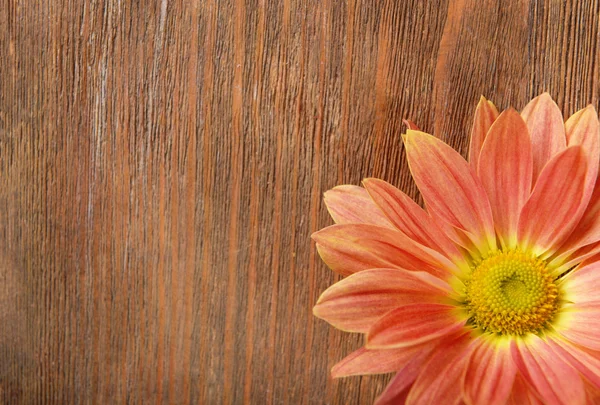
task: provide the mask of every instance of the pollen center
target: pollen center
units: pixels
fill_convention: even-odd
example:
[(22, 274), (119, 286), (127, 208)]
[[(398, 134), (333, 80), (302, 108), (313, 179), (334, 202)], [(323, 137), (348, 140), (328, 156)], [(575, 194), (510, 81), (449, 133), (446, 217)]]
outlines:
[(466, 285), (466, 304), (471, 322), (484, 331), (506, 335), (520, 335), (539, 332), (551, 321), (558, 308), (558, 289), (547, 269), (545, 261), (517, 250), (502, 252), (497, 252), (480, 262), (474, 269)]

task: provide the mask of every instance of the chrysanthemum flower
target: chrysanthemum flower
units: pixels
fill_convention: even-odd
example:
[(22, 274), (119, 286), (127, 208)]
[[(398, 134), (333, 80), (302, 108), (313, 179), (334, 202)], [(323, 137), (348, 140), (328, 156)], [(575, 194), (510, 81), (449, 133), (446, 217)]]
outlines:
[(397, 372), (376, 404), (582, 404), (599, 403), (600, 387), (600, 185), (596, 185), (600, 151), (599, 121), (595, 109), (590, 105), (564, 122), (560, 110), (547, 93), (540, 95), (527, 105), (521, 114), (510, 108), (499, 115), (493, 104), (482, 97), (475, 113), (468, 161), (441, 140), (420, 131), (411, 123), (403, 138), (410, 169), (427, 207), (423, 209), (401, 191), (380, 179), (365, 179), (362, 187), (344, 185), (325, 192), (325, 203), (336, 224), (312, 234), (322, 259), (333, 270), (347, 277), (323, 292), (313, 313), (341, 330), (366, 334), (366, 345), (341, 361), (331, 369), (333, 376)]

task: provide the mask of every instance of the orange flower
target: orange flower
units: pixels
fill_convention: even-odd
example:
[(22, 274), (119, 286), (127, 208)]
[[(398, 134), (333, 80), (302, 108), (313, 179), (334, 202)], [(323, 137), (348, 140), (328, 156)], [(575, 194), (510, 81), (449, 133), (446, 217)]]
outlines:
[(331, 269), (347, 277), (323, 292), (313, 313), (341, 330), (366, 334), (366, 345), (333, 367), (332, 376), (397, 372), (376, 404), (577, 404), (596, 403), (600, 396), (600, 205), (600, 186), (596, 186), (600, 152), (600, 127), (595, 109), (591, 105), (575, 114), (564, 123), (561, 112), (547, 93), (532, 100), (520, 114), (511, 108), (499, 115), (493, 104), (482, 97), (477, 108), (471, 138), (469, 162), (439, 139), (419, 131), (411, 122), (403, 138), (411, 172), (426, 204), (425, 211), (401, 191), (381, 180), (365, 179), (362, 187), (342, 185), (325, 193), (325, 202), (336, 224), (313, 234), (320, 256)]

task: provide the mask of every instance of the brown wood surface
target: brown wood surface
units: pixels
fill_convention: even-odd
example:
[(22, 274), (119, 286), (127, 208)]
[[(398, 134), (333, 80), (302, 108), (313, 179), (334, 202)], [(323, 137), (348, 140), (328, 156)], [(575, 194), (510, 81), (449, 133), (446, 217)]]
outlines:
[(106, 1), (56, 0), (46, 2), (0, 0), (0, 404), (152, 404), (368, 404), (383, 389), (389, 375), (335, 380), (328, 377), (330, 366), (361, 345), (362, 337), (340, 332), (312, 316), (311, 309), (321, 291), (338, 279), (318, 258), (309, 234), (331, 223), (321, 200), (322, 192), (340, 183), (358, 184), (363, 177), (385, 178), (417, 198), (400, 141), (403, 117), (411, 119), (465, 153), (474, 107), (482, 93), (503, 109), (510, 104), (520, 108), (541, 91), (549, 91), (566, 114), (599, 100), (600, 3), (596, 0), (538, 1), (438, 0), (335, 1), (279, 0)]

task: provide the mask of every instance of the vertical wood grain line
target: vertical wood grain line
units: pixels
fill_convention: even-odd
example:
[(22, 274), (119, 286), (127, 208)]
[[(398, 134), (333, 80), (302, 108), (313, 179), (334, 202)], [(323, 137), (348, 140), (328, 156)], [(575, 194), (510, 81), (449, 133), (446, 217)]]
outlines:
[[(258, 256), (259, 220), (259, 187), (256, 177), (258, 173), (257, 166), (260, 163), (253, 159), (251, 166), (250, 218), (250, 246), (254, 247), (251, 251), (249, 260), (247, 286), (247, 309), (245, 323), (246, 335), (245, 348), (246, 346), (245, 363), (244, 388), (243, 394), (244, 404), (251, 404), (253, 368), (254, 338), (254, 329), (257, 265)], [(264, 50), (265, 12), (265, 0), (258, 0), (258, 16), (255, 55), (255, 71), (252, 92), (255, 96), (253, 102), (253, 112), (254, 129), (252, 139), (253, 148), (251, 156), (256, 156), (256, 152), (260, 150), (261, 118), (261, 109), (263, 70), (261, 61)]]
[[(205, 40), (203, 45), (205, 49), (202, 100), (204, 123), (203, 129), (202, 196), (204, 206), (202, 238), (203, 242), (201, 280), (201, 307), (200, 326), (202, 335), (206, 335), (204, 329), (208, 323), (209, 308), (209, 283), (210, 273), (212, 269), (211, 256), (212, 245), (211, 241), (212, 225), (212, 201), (211, 197), (212, 183), (212, 170), (214, 163), (214, 156), (212, 152), (212, 102), (214, 87), (214, 57), (216, 42), (216, 21), (217, 13), (214, 0), (206, 0), (205, 6), (207, 23)], [(204, 375), (208, 374), (210, 348), (206, 339), (200, 339), (200, 365), (204, 364)], [(210, 403), (211, 399), (207, 397), (207, 387), (205, 383), (206, 378), (198, 378), (200, 403)]]
[[(303, 19), (301, 27), (301, 42), (299, 58), (300, 64), (298, 91), (295, 104), (295, 119), (292, 136), (295, 140), (301, 139), (300, 132), (304, 92), (303, 94), (305, 61), (306, 39), (306, 19)], [(301, 144), (300, 142), (295, 142), (294, 163), (292, 174), (292, 206), (290, 216), (292, 219), (292, 230), (290, 246), (295, 250), (296, 242), (296, 228), (297, 202)], [(296, 266), (296, 260), (292, 260), (289, 277), (288, 287), (286, 316), (287, 322), (285, 331), (293, 331), (292, 322), (294, 305), (294, 301)], [(285, 395), (288, 391), (290, 377), (291, 365), (285, 368), (283, 382), (283, 389), (282, 391)], [(286, 350), (283, 352), (292, 356), (291, 345), (291, 339), (287, 339)], [(305, 243), (312, 243), (310, 239)], [(311, 264), (309, 263), (309, 269)]]
[[(167, 290), (165, 285), (168, 268), (166, 249), (168, 245), (166, 240), (168, 229), (167, 221), (169, 204), (167, 200), (169, 186), (173, 187), (167, 179), (167, 175), (173, 173), (173, 168), (167, 169), (167, 157), (159, 155), (160, 169), (159, 179), (160, 183), (159, 216), (159, 243), (157, 279), (158, 283), (158, 299), (157, 362), (157, 393), (156, 400), (162, 403), (164, 394), (165, 376), (165, 365), (167, 313)], [(161, 0), (157, 26), (154, 39), (152, 77), (155, 81), (163, 71), (159, 73), (161, 60), (160, 53), (164, 45), (165, 29), (168, 5), (168, 0)], [(155, 113), (154, 102), (159, 100), (159, 95), (155, 94), (158, 84), (154, 84), (151, 88), (149, 95), (149, 116)], [(160, 127), (165, 128), (163, 115), (157, 113), (155, 117), (160, 117)], [(170, 277), (172, 282), (177, 277)], [(170, 203), (177, 204), (177, 200)], [(148, 147), (152, 147), (149, 141)], [(169, 270), (173, 271), (172, 265)]]
[[(282, 269), (281, 263), (282, 201), (284, 192), (283, 185), (283, 169), (284, 163), (282, 159), (283, 150), (287, 149), (286, 134), (286, 125), (283, 119), (278, 119), (275, 123), (276, 144), (275, 175), (273, 225), (273, 243), (271, 264), (272, 268), (270, 314), (268, 333), (268, 341), (267, 386), (266, 390), (269, 394), (266, 403), (272, 405), (274, 397), (274, 386), (275, 378), (274, 371), (276, 352), (277, 312), (279, 297), (279, 273)], [(284, 0), (282, 14), (281, 41), (279, 49), (279, 58), (277, 84), (275, 95), (275, 117), (285, 117), (287, 62), (287, 47), (285, 41), (289, 36), (290, 10), (290, 0)]]
[[(321, 183), (320, 179), (321, 175), (321, 147), (324, 118), (326, 85), (325, 78), (327, 65), (327, 47), (329, 30), (328, 21), (329, 0), (324, 0), (321, 4), (321, 25), (319, 59), (319, 100), (317, 120), (315, 131), (312, 173), (312, 178), (310, 224), (310, 232), (313, 233), (318, 229), (319, 223), (318, 219), (321, 206)], [(305, 347), (305, 371), (303, 381), (305, 390), (310, 386), (313, 332), (314, 324), (314, 318), (309, 316), (309, 320), (307, 325)], [(309, 255), (308, 294), (309, 301), (306, 309), (310, 315), (314, 304), (312, 301), (315, 297), (316, 283), (315, 275), (316, 263), (317, 258), (315, 246), (313, 242)], [(306, 395), (303, 399), (303, 404), (307, 402), (309, 398)]]
[(465, 0), (449, 0), (448, 10), (442, 36), (439, 42), (439, 46), (433, 81), (433, 104), (431, 107), (434, 111), (434, 126), (433, 133), (439, 137), (442, 135), (443, 116), (447, 87), (447, 69), (448, 59), (451, 52), (456, 46), (460, 24), (464, 10), (464, 6)]
[[(384, 7), (381, 11), (377, 40), (377, 53), (375, 73), (375, 120), (374, 124), (375, 150), (377, 151), (381, 150), (386, 123), (387, 99), (388, 85), (387, 81), (389, 74), (390, 64), (389, 43), (391, 11), (388, 7)], [(375, 166), (375, 170), (383, 170), (382, 165)]]
[(338, 183), (344, 182), (345, 160), (343, 155), (345, 152), (345, 145), (348, 138), (350, 119), (350, 95), (352, 80), (352, 68), (354, 41), (355, 7), (355, 0), (347, 0), (347, 13), (345, 47), (342, 92), (341, 98), (342, 102), (341, 117), (340, 121), (341, 127), (339, 156), (341, 157), (338, 167)]
[(156, 369), (156, 403), (163, 403), (164, 381), (164, 364), (166, 312), (165, 263), (166, 259), (165, 252), (167, 244), (166, 239), (167, 226), (166, 221), (166, 210), (167, 192), (165, 167), (167, 163), (165, 157), (159, 157), (159, 185), (158, 190), (159, 194), (158, 201), (158, 214), (159, 218), (158, 235), (157, 270), (157, 310), (158, 324), (155, 332), (157, 338)]
[(243, 135), (243, 82), (245, 47), (245, 0), (235, 0), (235, 16), (236, 20), (234, 32), (234, 73), (232, 95), (231, 167), (232, 173), (231, 181), (229, 227), (228, 235), (229, 243), (228, 249), (227, 286), (227, 296), (224, 338), (225, 345), (224, 372), (224, 389), (223, 404), (233, 404), (233, 365), (235, 356), (237, 352), (235, 346), (237, 305), (238, 251), (238, 219), (241, 189), (243, 154), (242, 150), (243, 146), (241, 139)]
[(199, 4), (195, 1), (190, 4), (191, 9), (192, 33), (189, 49), (190, 57), (188, 64), (187, 75), (188, 104), (187, 112), (188, 122), (187, 131), (189, 142), (187, 146), (187, 155), (185, 180), (186, 204), (186, 215), (191, 215), (191, 218), (187, 218), (186, 237), (186, 262), (184, 300), (185, 304), (184, 325), (183, 334), (184, 338), (183, 351), (183, 396), (182, 400), (184, 404), (190, 403), (191, 391), (190, 387), (191, 357), (192, 329), (194, 286), (193, 280), (196, 267), (196, 209), (197, 187), (197, 97), (198, 89), (197, 77), (198, 65), (198, 40), (199, 36), (198, 27), (200, 23)]
[(170, 191), (169, 195), (170, 205), (170, 210), (169, 214), (170, 222), (169, 237), (171, 240), (170, 247), (171, 253), (170, 262), (167, 267), (170, 271), (170, 305), (168, 338), (168, 372), (167, 376), (168, 384), (168, 403), (174, 403), (176, 394), (177, 340), (181, 315), (181, 309), (180, 282), (181, 270), (179, 254), (180, 252), (180, 231), (179, 226), (180, 208), (179, 171), (178, 166), (183, 155), (182, 150), (185, 146), (182, 141), (183, 134), (180, 133), (179, 126), (177, 121), (174, 126), (170, 156), (171, 157), (169, 177), (170, 183)]

